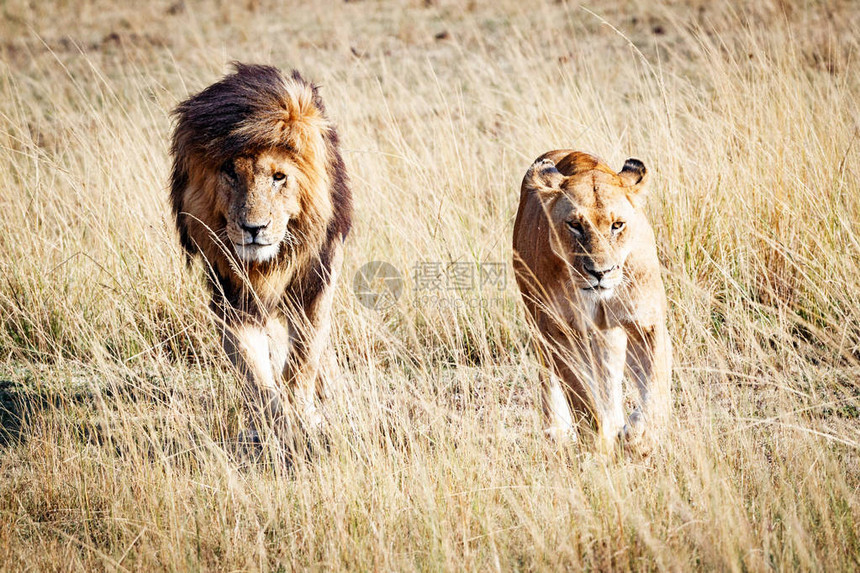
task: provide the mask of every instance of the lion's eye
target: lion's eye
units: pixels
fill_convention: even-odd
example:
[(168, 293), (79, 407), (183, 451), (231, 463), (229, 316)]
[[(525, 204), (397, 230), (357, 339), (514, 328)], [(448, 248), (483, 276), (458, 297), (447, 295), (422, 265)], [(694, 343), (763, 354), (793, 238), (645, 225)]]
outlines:
[(272, 175), (274, 181), (280, 181), (284, 180), (287, 176), (283, 173), (281, 172), (277, 172)]
[(238, 178), (235, 168), (232, 162), (228, 161), (223, 164), (221, 170), (227, 177), (233, 181), (236, 181)]
[(611, 227), (613, 232), (619, 232), (625, 227), (625, 223), (622, 221), (617, 221), (613, 223)]
[(575, 221), (567, 221), (567, 225), (570, 230), (577, 235), (581, 236), (583, 233), (583, 227), (579, 222)]

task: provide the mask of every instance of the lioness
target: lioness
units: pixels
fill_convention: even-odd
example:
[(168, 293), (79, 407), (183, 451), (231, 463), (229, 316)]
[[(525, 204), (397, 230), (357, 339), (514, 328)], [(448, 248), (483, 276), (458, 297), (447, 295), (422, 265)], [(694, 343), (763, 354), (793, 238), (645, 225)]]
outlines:
[(288, 423), (289, 404), (306, 427), (317, 427), (322, 420), (316, 407), (315, 392), (324, 392), (320, 363), (335, 366), (329, 342), (331, 301), (342, 262), (342, 244), (351, 227), (352, 201), (335, 127), (329, 121), (316, 87), (294, 71), (289, 77), (270, 66), (235, 64), (235, 72), (179, 104), (174, 111), (176, 123), (172, 144), (171, 203), (180, 240), (189, 258), (203, 257), (212, 291), (212, 308), (223, 321), (222, 343), (243, 377), (254, 414), (261, 414), (266, 423)]
[[(569, 150), (555, 150), (540, 156), (528, 170), (523, 180), (513, 239), (515, 276), (529, 317), (539, 334), (536, 346), (546, 368), (542, 369), (543, 409), (548, 423), (547, 434), (576, 438), (578, 417), (596, 423), (603, 446), (611, 446), (618, 439), (634, 441), (641, 437), (647, 425), (661, 421), (668, 414), (671, 367), (671, 348), (666, 326), (666, 298), (660, 274), (654, 235), (642, 209), (647, 170), (639, 160), (628, 159), (618, 174), (593, 155)], [(625, 421), (622, 388), (625, 366), (638, 390), (640, 404)]]

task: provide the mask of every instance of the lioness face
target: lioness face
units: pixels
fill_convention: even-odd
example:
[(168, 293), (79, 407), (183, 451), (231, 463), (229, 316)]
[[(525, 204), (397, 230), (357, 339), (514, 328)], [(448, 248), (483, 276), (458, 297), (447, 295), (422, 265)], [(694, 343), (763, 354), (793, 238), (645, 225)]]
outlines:
[(589, 293), (608, 298), (623, 281), (625, 260), (630, 252), (628, 222), (636, 214), (623, 189), (614, 185), (604, 173), (593, 178), (574, 177), (566, 181), (562, 191), (552, 205), (549, 214), (553, 230), (555, 251), (568, 263), (574, 285)]
[[(569, 270), (572, 284), (588, 295), (609, 299), (625, 280), (625, 262), (635, 243), (635, 228), (640, 223), (638, 209), (636, 205), (637, 197), (643, 187), (646, 170), (641, 161), (630, 159), (620, 173), (599, 169), (588, 169), (566, 176), (548, 159), (532, 166), (530, 182), (539, 193), (550, 224), (550, 238), (553, 251), (565, 262)], [(560, 165), (564, 172), (569, 166)]]
[(300, 213), (299, 189), (297, 183), (297, 169), (286, 152), (275, 149), (260, 152), (254, 155), (237, 157), (223, 165), (219, 177), (219, 187), (226, 204), (226, 234), (239, 259), (248, 263), (263, 263), (275, 257), (284, 243), (288, 244), (295, 239), (288, 229), (288, 223)]

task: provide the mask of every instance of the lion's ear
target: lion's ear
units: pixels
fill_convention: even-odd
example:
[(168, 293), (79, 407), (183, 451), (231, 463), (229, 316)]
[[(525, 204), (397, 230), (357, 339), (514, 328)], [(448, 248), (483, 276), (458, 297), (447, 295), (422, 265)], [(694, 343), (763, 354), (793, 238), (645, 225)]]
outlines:
[(523, 181), (523, 187), (537, 192), (542, 195), (549, 194), (559, 191), (561, 183), (564, 178), (563, 174), (558, 171), (554, 162), (549, 159), (544, 158), (536, 161), (531, 165), (526, 174)]
[(622, 169), (618, 174), (631, 194), (632, 195), (637, 195), (644, 191), (648, 178), (648, 172), (645, 166), (640, 160), (633, 158), (628, 158)]

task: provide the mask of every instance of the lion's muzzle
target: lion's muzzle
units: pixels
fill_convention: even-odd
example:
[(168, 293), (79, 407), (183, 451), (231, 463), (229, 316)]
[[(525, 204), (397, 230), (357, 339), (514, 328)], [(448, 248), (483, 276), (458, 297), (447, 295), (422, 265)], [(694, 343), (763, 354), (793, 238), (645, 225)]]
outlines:
[(247, 263), (260, 263), (265, 262), (273, 258), (278, 254), (280, 247), (280, 243), (268, 244), (251, 243), (241, 244), (233, 243), (238, 258)]
[(258, 236), (269, 227), (271, 221), (262, 224), (250, 223), (240, 223), (239, 226), (244, 234), (244, 244), (259, 242), (262, 243), (265, 241), (258, 241)]
[(281, 244), (284, 240), (285, 232), (279, 233), (277, 227), (282, 225), (274, 225), (271, 219), (265, 221), (241, 219), (229, 225), (227, 231), (239, 259), (248, 263), (262, 263), (274, 258), (280, 251)]

